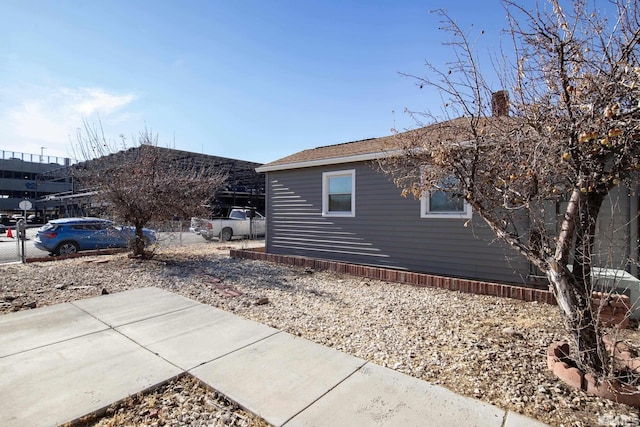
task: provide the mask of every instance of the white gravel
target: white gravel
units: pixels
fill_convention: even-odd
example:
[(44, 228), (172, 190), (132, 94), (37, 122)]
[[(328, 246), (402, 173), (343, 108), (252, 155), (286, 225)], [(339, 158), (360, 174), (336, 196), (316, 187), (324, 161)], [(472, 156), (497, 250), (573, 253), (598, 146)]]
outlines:
[[(430, 382), (442, 385), (458, 393), (483, 400), (504, 409), (518, 412), (555, 426), (640, 426), (640, 415), (636, 409), (592, 396), (565, 386), (546, 370), (545, 349), (551, 342), (566, 338), (556, 306), (391, 283), (325, 272), (311, 272), (304, 269), (261, 262), (231, 259), (228, 255), (229, 244), (207, 243), (159, 249), (153, 259), (145, 261), (133, 260), (123, 254), (55, 261), (0, 266), (0, 273), (4, 279), (0, 287), (0, 314), (96, 296), (104, 290), (111, 293), (139, 287), (155, 286), (222, 309)], [(190, 377), (185, 377), (150, 394), (128, 400), (98, 421), (98, 425), (264, 425), (263, 421), (241, 410), (211, 390), (206, 390)], [(632, 344), (640, 343), (637, 327), (616, 333)], [(234, 297), (225, 294), (221, 284), (230, 286), (242, 294)], [(235, 246), (247, 246), (243, 241)]]

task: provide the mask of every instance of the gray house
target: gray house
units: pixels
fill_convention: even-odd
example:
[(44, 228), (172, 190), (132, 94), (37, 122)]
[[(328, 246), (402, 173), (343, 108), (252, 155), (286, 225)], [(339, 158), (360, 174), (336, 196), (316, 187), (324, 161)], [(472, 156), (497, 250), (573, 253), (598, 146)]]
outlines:
[[(412, 197), (404, 198), (389, 177), (375, 168), (375, 160), (397, 149), (395, 135), (305, 150), (259, 167), (257, 171), (266, 173), (266, 205), (267, 227), (265, 251), (270, 254), (298, 256), (439, 275), (487, 281), (520, 284), (535, 283), (539, 277), (530, 263), (496, 239), (494, 234), (464, 201), (439, 200), (434, 196), (417, 200)], [(638, 259), (637, 235), (638, 231), (638, 195), (634, 192), (632, 198), (626, 193), (602, 210), (604, 216), (616, 215), (616, 230), (602, 229), (603, 239), (618, 241), (614, 263), (637, 276), (637, 268), (631, 261)], [(611, 258), (610, 250), (605, 256)]]

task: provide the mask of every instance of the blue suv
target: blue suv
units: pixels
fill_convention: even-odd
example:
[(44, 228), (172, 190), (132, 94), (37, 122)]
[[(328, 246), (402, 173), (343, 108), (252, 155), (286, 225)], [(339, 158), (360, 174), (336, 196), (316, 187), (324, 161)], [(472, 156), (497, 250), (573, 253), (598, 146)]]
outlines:
[[(48, 252), (53, 255), (66, 255), (73, 254), (79, 251), (112, 248), (123, 248), (130, 247), (135, 237), (135, 227), (116, 227), (112, 221), (98, 218), (65, 218), (50, 221), (38, 230), (34, 242), (35, 247)], [(144, 228), (143, 233), (146, 245), (150, 245), (156, 242), (155, 231)]]

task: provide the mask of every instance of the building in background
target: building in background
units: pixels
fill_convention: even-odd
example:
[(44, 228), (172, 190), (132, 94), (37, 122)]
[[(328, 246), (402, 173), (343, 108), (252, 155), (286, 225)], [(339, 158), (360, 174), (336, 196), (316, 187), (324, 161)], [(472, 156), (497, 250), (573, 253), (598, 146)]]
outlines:
[(59, 172), (72, 165), (72, 160), (68, 158), (1, 150), (0, 155), (0, 213), (5, 223), (14, 215), (25, 214), (19, 207), (20, 202), (28, 200), (34, 208), (26, 214), (35, 214), (36, 201), (48, 195), (72, 191), (72, 183), (70, 177), (65, 177)]
[[(84, 216), (88, 216), (95, 212), (91, 199), (92, 191), (80, 187), (74, 179), (73, 169), (78, 163), (72, 159), (0, 150), (0, 215), (5, 222), (10, 222), (11, 216), (25, 213), (19, 208), (20, 201), (29, 200), (33, 207), (26, 214), (35, 216), (34, 222), (42, 222), (49, 218)], [(166, 148), (162, 148), (171, 158), (212, 164), (229, 174), (226, 185), (216, 193), (211, 205), (212, 216), (222, 215), (232, 206), (248, 206), (264, 213), (265, 205), (264, 191), (265, 187), (264, 174), (255, 171), (261, 164), (257, 163)]]

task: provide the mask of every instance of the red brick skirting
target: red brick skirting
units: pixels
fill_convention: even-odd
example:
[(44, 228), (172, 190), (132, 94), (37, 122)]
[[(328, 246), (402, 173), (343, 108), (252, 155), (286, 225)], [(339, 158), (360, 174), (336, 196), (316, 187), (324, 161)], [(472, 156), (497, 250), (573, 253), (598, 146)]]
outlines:
[(402, 283), (420, 286), (432, 287), (482, 295), (488, 295), (511, 298), (530, 302), (537, 301), (552, 304), (556, 304), (555, 298), (549, 290), (535, 289), (514, 285), (486, 282), (467, 279), (438, 276), (424, 273), (410, 272), (378, 267), (324, 260), (298, 256), (272, 254), (264, 252), (264, 247), (254, 249), (230, 249), (230, 256), (234, 258), (266, 261), (281, 264), (310, 268), (318, 271), (323, 270), (392, 282)]
[[(570, 386), (607, 399), (635, 407), (640, 407), (640, 395), (636, 387), (626, 384), (622, 384), (615, 379), (608, 379), (598, 382), (593, 374), (586, 374), (572, 365), (569, 355), (570, 350), (568, 342), (554, 342), (547, 348), (547, 360), (548, 368), (560, 379)], [(640, 359), (632, 357), (628, 347), (623, 343), (618, 343), (609, 338), (605, 337), (605, 344), (608, 350), (613, 357), (615, 363), (620, 363), (619, 367), (625, 364), (628, 368), (637, 370), (640, 365)]]
[(629, 315), (632, 305), (629, 296), (614, 294), (612, 295), (595, 291), (592, 295), (592, 299), (591, 303), (593, 312), (597, 313), (598, 319), (604, 326), (613, 327), (617, 327), (623, 329), (627, 328), (629, 324)]

